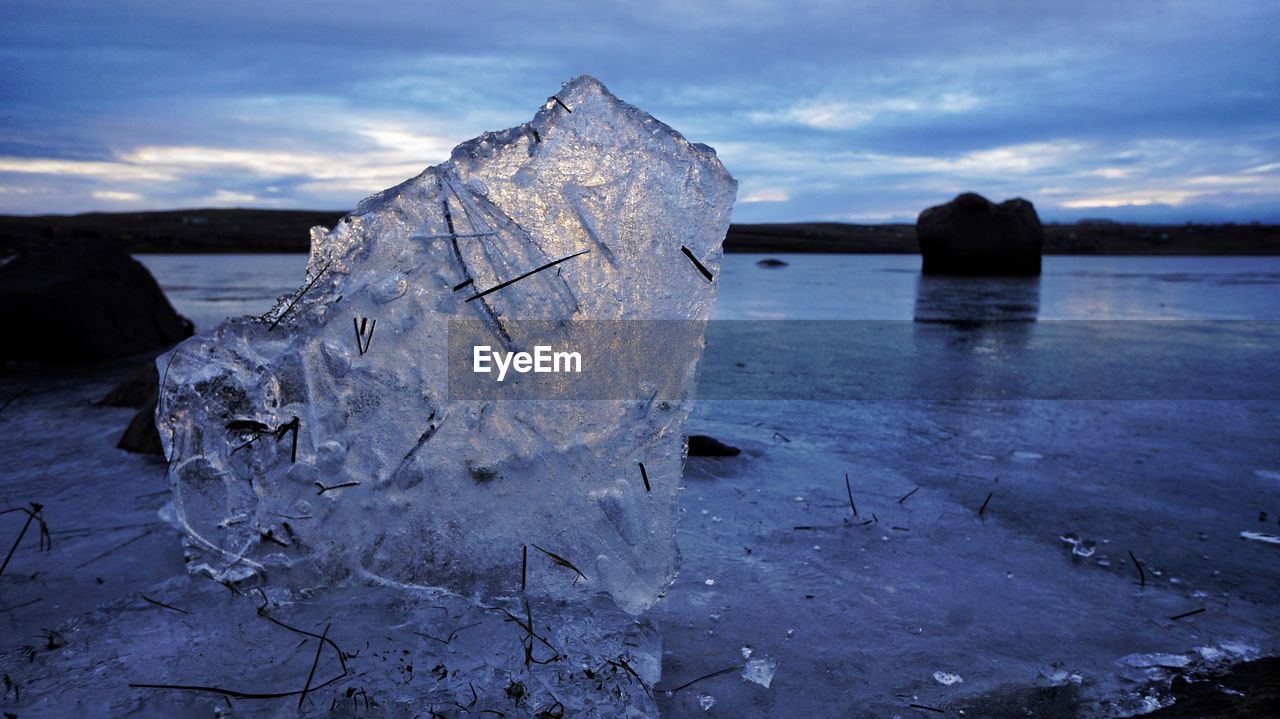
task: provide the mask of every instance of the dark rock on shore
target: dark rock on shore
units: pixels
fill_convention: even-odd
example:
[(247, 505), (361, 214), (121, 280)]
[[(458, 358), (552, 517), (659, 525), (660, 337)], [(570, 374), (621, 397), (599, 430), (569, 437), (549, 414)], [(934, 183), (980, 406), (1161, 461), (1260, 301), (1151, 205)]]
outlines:
[(788, 262), (774, 258), (767, 258), (757, 261), (756, 266), (764, 268), (779, 268), (788, 266)]
[(716, 439), (705, 435), (689, 435), (687, 439), (688, 447), (688, 456), (716, 457), (735, 456), (740, 453), (740, 449), (723, 443)]
[(159, 373), (153, 361), (148, 361), (134, 374), (119, 384), (94, 404), (100, 407), (132, 407), (138, 409), (116, 446), (132, 453), (158, 455), (164, 454), (154, 419), (158, 398)]
[(155, 414), (158, 398), (158, 392), (153, 391), (152, 395), (133, 417), (118, 443), (117, 448), (138, 454), (157, 455), (163, 455), (163, 447), (155, 423)]
[(923, 260), (922, 270), (923, 274), (1032, 276), (1040, 274), (1044, 232), (1033, 204), (1021, 198), (1011, 199), (997, 205), (975, 193), (966, 193), (945, 204), (926, 209), (918, 216), (916, 232)]
[(193, 334), (192, 322), (178, 315), (146, 268), (117, 247), (88, 241), (30, 243), (0, 250), (0, 321), (9, 339), (0, 351), (0, 360), (47, 363), (78, 363), (128, 356), (166, 347)]
[(93, 404), (102, 407), (125, 407), (140, 408), (144, 406), (156, 396), (159, 381), (158, 372), (153, 361), (148, 361), (143, 365), (131, 376), (122, 382)]

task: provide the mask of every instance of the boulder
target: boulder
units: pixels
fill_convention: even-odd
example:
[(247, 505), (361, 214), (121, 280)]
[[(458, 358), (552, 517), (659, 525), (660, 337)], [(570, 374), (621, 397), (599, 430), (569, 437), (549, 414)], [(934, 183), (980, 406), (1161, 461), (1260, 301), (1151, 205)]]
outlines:
[(736, 456), (742, 451), (736, 447), (726, 444), (710, 436), (694, 434), (687, 437), (688, 457), (717, 457)]
[(1019, 197), (996, 205), (978, 194), (964, 193), (947, 203), (924, 210), (918, 217), (916, 228), (918, 242), (923, 259), (922, 270), (924, 274), (969, 275), (1038, 276), (1041, 271), (1041, 256), (1044, 239), (1043, 228), (1032, 203)]
[(97, 241), (63, 241), (34, 244), (0, 250), (0, 321), (9, 339), (0, 348), (0, 360), (47, 363), (89, 362), (127, 356), (164, 348), (193, 334), (192, 322), (177, 314), (148, 270), (122, 250)]
[(117, 444), (117, 448), (138, 454), (154, 455), (163, 456), (163, 449), (161, 441), (155, 422), (155, 414), (158, 397), (157, 388), (152, 391), (151, 396), (133, 417)]
[(158, 399), (159, 374), (154, 360), (148, 360), (140, 369), (93, 404), (100, 407), (129, 407), (138, 409), (118, 442), (117, 448), (139, 454), (164, 455), (154, 417)]
[(151, 402), (154, 408), (154, 398), (157, 394), (159, 381), (158, 372), (153, 358), (142, 365), (135, 373), (115, 387), (93, 404), (99, 407), (123, 407), (140, 408)]

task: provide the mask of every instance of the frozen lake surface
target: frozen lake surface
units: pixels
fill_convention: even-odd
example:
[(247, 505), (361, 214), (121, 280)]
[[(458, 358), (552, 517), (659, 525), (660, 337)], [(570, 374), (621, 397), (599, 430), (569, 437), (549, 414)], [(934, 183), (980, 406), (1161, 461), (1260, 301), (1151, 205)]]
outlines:
[[(1280, 655), (1280, 548), (1241, 537), (1242, 532), (1280, 534), (1280, 407), (1266, 367), (1230, 379), (1260, 399), (1185, 399), (1176, 392), (1114, 400), (947, 399), (705, 400), (697, 403), (688, 428), (743, 448), (736, 458), (691, 458), (686, 465), (679, 541), (683, 559), (681, 577), (652, 612), (664, 644), (661, 691), (756, 658), (778, 662), (768, 689), (731, 671), (656, 697), (664, 716), (936, 716), (928, 707), (973, 716), (1117, 716), (1151, 711), (1166, 703), (1169, 677), (1221, 668), (1243, 658)], [(13, 400), (0, 416), (0, 488), (5, 508), (43, 502), (54, 546), (43, 554), (29, 533), (0, 580), (0, 668), (23, 685), (21, 700), (7, 688), (0, 706), (25, 717), (125, 711), (174, 713), (219, 705), (207, 696), (128, 689), (128, 681), (280, 687), (305, 674), (315, 644), (298, 649), (298, 636), (257, 635), (252, 607), (226, 637), (204, 637), (198, 661), (181, 662), (205, 604), (235, 600), (221, 587), (186, 579), (176, 535), (155, 517), (167, 494), (160, 464), (112, 449), (132, 411), (88, 406), (134, 368), (123, 362), (76, 374), (5, 375), (0, 398)], [(940, 320), (968, 318), (1034, 320), (1280, 320), (1280, 258), (1048, 257), (1040, 281), (921, 279), (916, 256), (784, 255), (786, 268), (758, 268), (755, 255), (728, 255), (723, 262), (717, 320)], [(204, 331), (229, 315), (260, 313), (299, 284), (305, 260), (302, 256), (142, 256), (176, 306)], [(331, 635), (344, 647), (428, 669), (438, 646), (403, 630), (404, 615), (361, 620), (361, 596), (342, 595), (350, 607), (296, 605), (284, 620), (317, 631), (332, 619)], [(710, 396), (729, 396), (738, 362), (748, 369), (761, 358), (718, 346), (713, 332), (701, 384)], [(1224, 323), (1186, 356), (1250, 344), (1255, 323)], [(982, 325), (946, 325), (969, 353), (991, 353)], [(335, 695), (349, 714), (354, 680), (327, 687), (314, 708), (321, 714)], [(145, 659), (129, 656), (130, 638), (140, 631), (165, 650)], [(240, 713), (293, 709), (289, 701), (233, 704)], [(23, 515), (0, 515), (0, 537), (17, 536)], [(409, 708), (376, 696), (390, 715)], [(54, 686), (84, 689), (62, 697), (48, 695)]]

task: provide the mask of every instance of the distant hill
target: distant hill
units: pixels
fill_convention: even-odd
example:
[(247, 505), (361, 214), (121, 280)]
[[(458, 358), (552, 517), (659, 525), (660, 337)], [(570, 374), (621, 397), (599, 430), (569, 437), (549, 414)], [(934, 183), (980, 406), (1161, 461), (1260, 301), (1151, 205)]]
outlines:
[[(309, 250), (309, 229), (315, 225), (331, 227), (346, 213), (337, 211), (194, 209), (176, 211), (34, 216), (0, 216), (0, 245), (14, 245), (53, 239), (88, 239), (114, 243), (133, 253), (204, 253), (305, 252)], [(1141, 225), (1095, 220), (1068, 225), (1046, 224), (1046, 254), (1079, 255), (1280, 255), (1280, 226), (1255, 224), (1189, 225)], [(727, 252), (791, 253), (797, 252), (917, 254), (914, 224), (863, 225), (838, 223), (787, 223), (783, 224), (732, 224), (725, 243)]]

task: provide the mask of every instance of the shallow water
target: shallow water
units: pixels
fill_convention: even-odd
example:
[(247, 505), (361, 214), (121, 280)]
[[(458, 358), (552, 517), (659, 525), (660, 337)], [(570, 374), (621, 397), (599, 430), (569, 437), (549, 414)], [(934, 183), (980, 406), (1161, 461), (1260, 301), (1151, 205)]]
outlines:
[[(1033, 307), (1040, 320), (1160, 319), (1280, 319), (1280, 257), (1097, 257), (1053, 256), (1044, 258), (1044, 272), (1040, 280), (949, 278), (921, 278), (918, 257), (909, 255), (782, 255), (787, 267), (765, 269), (755, 264), (770, 255), (726, 254), (721, 267), (721, 286), (713, 319), (799, 319), (912, 320), (918, 307), (958, 293), (960, 300), (985, 296), (994, 305), (1008, 299)], [(208, 329), (227, 316), (264, 313), (278, 297), (296, 289), (304, 278), (305, 254), (267, 255), (139, 255), (180, 312), (194, 320), (199, 330)]]

